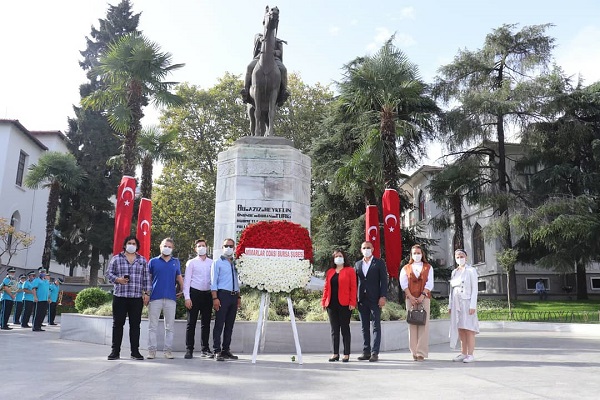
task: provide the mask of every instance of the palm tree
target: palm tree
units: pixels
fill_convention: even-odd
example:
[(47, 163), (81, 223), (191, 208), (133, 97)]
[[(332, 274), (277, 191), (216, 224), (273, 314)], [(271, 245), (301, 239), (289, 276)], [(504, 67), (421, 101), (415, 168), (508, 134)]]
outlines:
[(161, 161), (161, 162), (172, 161), (180, 159), (182, 155), (176, 147), (175, 142), (179, 133), (175, 131), (163, 132), (157, 127), (153, 126), (142, 129), (138, 142), (138, 151), (139, 161), (142, 167), (141, 186), (141, 196), (150, 199), (152, 194), (152, 184), (153, 166), (154, 162)]
[(416, 164), (424, 153), (423, 140), (433, 135), (432, 116), (437, 110), (435, 103), (425, 95), (426, 87), (419, 77), (418, 67), (409, 61), (406, 55), (392, 44), (393, 35), (376, 54), (356, 59), (345, 66), (344, 80), (339, 84), (340, 96), (343, 106), (349, 114), (358, 115), (366, 135), (372, 127), (378, 125), (381, 152), (378, 156), (382, 161), (382, 171), (385, 188), (399, 189), (400, 168), (407, 165)]
[(158, 106), (174, 105), (182, 103), (180, 97), (168, 91), (177, 83), (163, 81), (167, 75), (185, 64), (171, 64), (172, 55), (161, 51), (160, 46), (137, 33), (133, 33), (123, 36), (116, 42), (110, 45), (106, 54), (101, 57), (99, 66), (94, 69), (99, 78), (105, 85), (104, 90), (98, 90), (81, 100), (82, 105), (87, 108), (106, 111), (109, 122), (115, 131), (122, 135), (123, 145), (123, 174), (133, 176), (135, 171), (137, 139), (141, 128), (141, 120), (144, 115), (142, 108), (152, 101)]
[(59, 196), (61, 189), (71, 192), (75, 192), (85, 179), (85, 173), (77, 164), (75, 157), (71, 153), (51, 152), (46, 152), (38, 159), (38, 164), (34, 164), (29, 167), (29, 172), (25, 179), (25, 185), (30, 188), (35, 189), (41, 187), (50, 189), (47, 205), (46, 228), (46, 234), (42, 259), (42, 266), (48, 270), (50, 261), (52, 244), (57, 212), (59, 203)]

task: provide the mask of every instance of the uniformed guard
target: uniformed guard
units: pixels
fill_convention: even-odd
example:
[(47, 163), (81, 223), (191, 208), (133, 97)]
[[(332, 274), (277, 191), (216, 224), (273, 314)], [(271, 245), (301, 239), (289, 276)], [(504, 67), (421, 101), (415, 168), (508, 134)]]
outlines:
[(15, 311), (13, 319), (13, 325), (20, 325), (21, 318), (23, 311), (24, 297), (23, 286), (25, 281), (27, 277), (25, 274), (21, 274), (17, 285), (17, 289), (18, 289), (15, 300)]
[(1, 302), (0, 311), (0, 329), (5, 330), (11, 330), (12, 328), (8, 326), (8, 321), (12, 311), (14, 302), (16, 295), (16, 285), (15, 276), (16, 268), (10, 266), (7, 270), (7, 276), (5, 277), (0, 285), (0, 304)]
[(49, 287), (49, 298), (48, 323), (50, 325), (57, 325), (55, 322), (56, 313), (58, 298), (59, 297), (61, 278), (55, 278), (51, 280)]
[(42, 324), (47, 312), (48, 308), (49, 285), (49, 281), (46, 277), (46, 270), (43, 266), (38, 269), (38, 277), (33, 282), (32, 287), (33, 285), (34, 307), (34, 317), (32, 331), (45, 331), (42, 328)]
[(23, 313), (21, 320), (21, 327), (30, 328), (29, 322), (31, 317), (34, 306), (33, 286), (33, 282), (36, 277), (36, 271), (29, 271), (27, 275), (27, 279), (23, 285), (24, 298)]

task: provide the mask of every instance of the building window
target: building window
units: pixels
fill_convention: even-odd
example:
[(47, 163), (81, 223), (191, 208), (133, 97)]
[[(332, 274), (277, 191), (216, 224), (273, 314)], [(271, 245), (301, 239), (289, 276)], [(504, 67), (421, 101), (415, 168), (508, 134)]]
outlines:
[(419, 221), (421, 221), (425, 219), (425, 196), (423, 190), (419, 191), (418, 200), (418, 217)]
[(600, 277), (591, 277), (591, 289), (594, 290), (600, 290)]
[(479, 281), (478, 284), (478, 291), (481, 292), (485, 292), (487, 288), (487, 284), (486, 281)]
[(480, 225), (476, 223), (473, 228), (472, 236), (473, 250), (473, 263), (476, 264), (485, 263), (485, 245), (483, 231)]
[(20, 151), (19, 161), (18, 163), (16, 179), (16, 185), (21, 186), (22, 186), (26, 162), (27, 158), (27, 154), (22, 151)]
[(545, 289), (548, 290), (550, 289), (549, 282), (549, 278), (541, 278), (526, 278), (526, 289), (531, 291), (535, 290), (536, 287), (536, 283), (541, 279), (543, 281)]

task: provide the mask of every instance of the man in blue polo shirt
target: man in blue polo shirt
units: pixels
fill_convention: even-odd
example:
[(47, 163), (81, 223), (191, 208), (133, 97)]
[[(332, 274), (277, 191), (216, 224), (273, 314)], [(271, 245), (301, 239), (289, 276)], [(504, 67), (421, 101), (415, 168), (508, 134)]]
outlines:
[(60, 291), (60, 283), (62, 283), (62, 278), (52, 278), (49, 288), (50, 292), (49, 297), (48, 324), (51, 325), (57, 325), (55, 321), (57, 306), (58, 299)]
[[(149, 263), (149, 270), (152, 282), (152, 289), (150, 297), (149, 310), (148, 316), (149, 324), (148, 354), (147, 359), (153, 359), (156, 357), (157, 343), (157, 330), (159, 318), (162, 310), (164, 316), (165, 333), (164, 340), (164, 356), (169, 359), (173, 359), (172, 350), (175, 315), (176, 311), (176, 298), (182, 293), (183, 285), (179, 259), (171, 256), (174, 249), (174, 241), (170, 238), (165, 238), (160, 245), (161, 255), (151, 259)], [(179, 294), (176, 290), (176, 282), (179, 286)]]
[(15, 291), (13, 289), (16, 285), (15, 276), (16, 268), (10, 266), (7, 270), (7, 275), (0, 284), (0, 329), (5, 330), (11, 330), (12, 328), (8, 326), (8, 321), (12, 311), (14, 302), (16, 295)]
[[(230, 346), (233, 328), (236, 316), (241, 300), (239, 289), (238, 276), (235, 270), (233, 257), (235, 242), (229, 238), (224, 240), (223, 245), (223, 255), (214, 261), (211, 267), (211, 289), (213, 301), (213, 307), (216, 311), (213, 332), (213, 345), (215, 361), (234, 360), (239, 358), (230, 352)], [(221, 344), (221, 337), (224, 338)]]
[(21, 318), (23, 311), (24, 296), (23, 285), (27, 278), (25, 274), (21, 274), (19, 277), (18, 287), (18, 291), (16, 295), (15, 302), (15, 311), (13, 319), (13, 325), (20, 325)]
[(24, 282), (23, 286), (24, 298), (24, 307), (23, 314), (21, 320), (21, 327), (30, 328), (29, 322), (31, 317), (34, 305), (33, 288), (33, 283), (36, 274), (35, 271), (29, 271), (27, 277), (28, 279)]
[(48, 308), (49, 285), (49, 281), (46, 277), (46, 270), (43, 266), (38, 269), (38, 277), (33, 281), (32, 286), (34, 301), (34, 314), (32, 331), (38, 332), (43, 331), (42, 324), (47, 312)]

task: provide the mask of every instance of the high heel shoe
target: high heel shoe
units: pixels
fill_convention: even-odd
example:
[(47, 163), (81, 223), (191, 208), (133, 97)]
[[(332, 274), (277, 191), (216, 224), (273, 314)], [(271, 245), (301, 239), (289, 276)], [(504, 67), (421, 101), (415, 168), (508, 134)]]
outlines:
[(333, 357), (329, 358), (328, 362), (329, 361), (330, 362), (334, 362), (339, 361), (339, 355), (340, 354), (336, 355)]
[(342, 362), (349, 362), (349, 355), (347, 355), (342, 358)]

